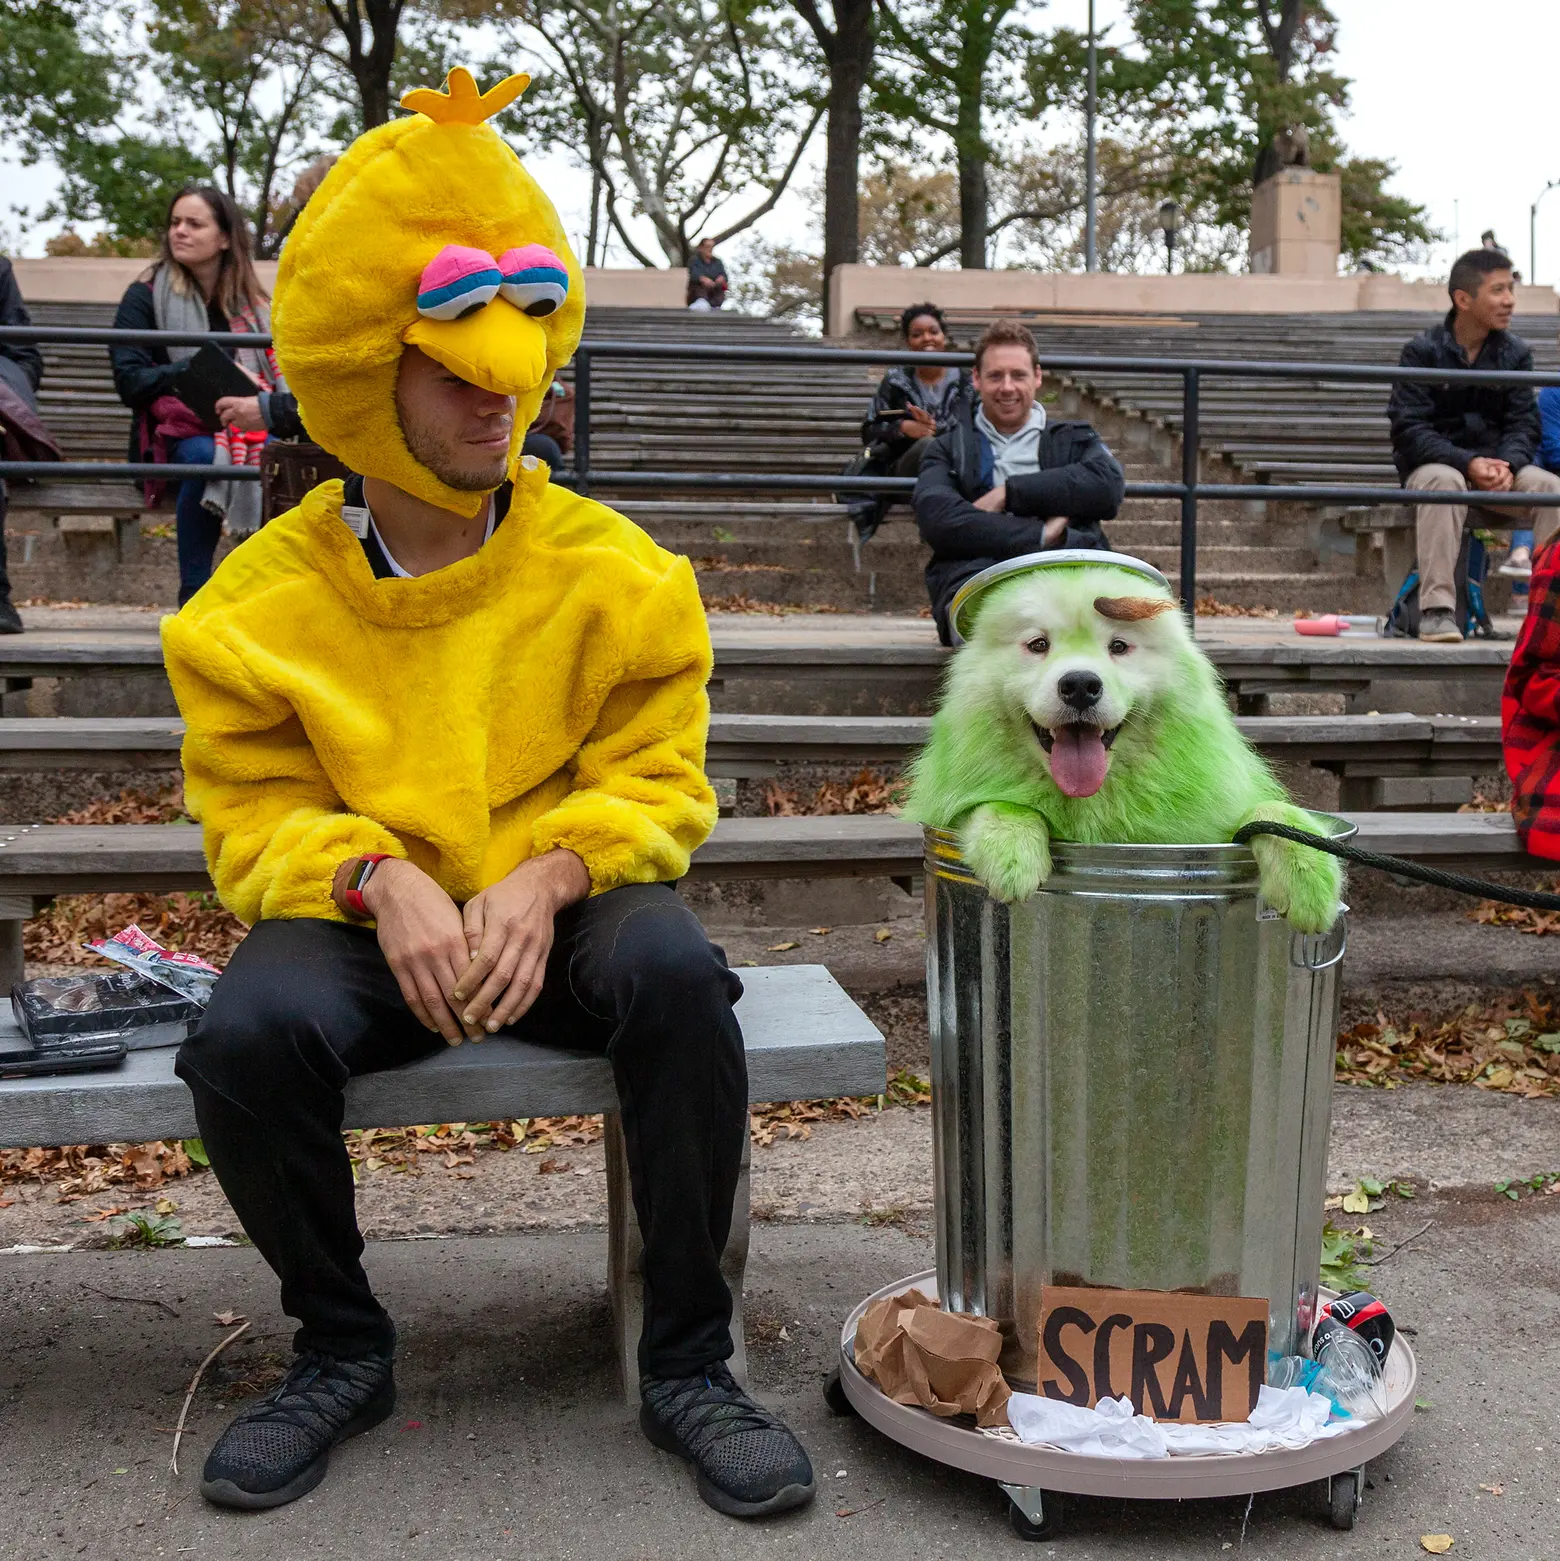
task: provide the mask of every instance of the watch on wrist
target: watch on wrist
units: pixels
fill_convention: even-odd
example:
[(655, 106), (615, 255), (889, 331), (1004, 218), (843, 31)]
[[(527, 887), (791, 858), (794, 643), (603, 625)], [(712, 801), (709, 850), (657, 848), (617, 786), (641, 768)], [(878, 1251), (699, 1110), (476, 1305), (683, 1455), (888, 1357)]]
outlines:
[(362, 892), (378, 865), (389, 858), (389, 853), (372, 853), (359, 856), (353, 864), (342, 891), (342, 898), (346, 910), (351, 914), (364, 920), (372, 920), (372, 914), (363, 901)]

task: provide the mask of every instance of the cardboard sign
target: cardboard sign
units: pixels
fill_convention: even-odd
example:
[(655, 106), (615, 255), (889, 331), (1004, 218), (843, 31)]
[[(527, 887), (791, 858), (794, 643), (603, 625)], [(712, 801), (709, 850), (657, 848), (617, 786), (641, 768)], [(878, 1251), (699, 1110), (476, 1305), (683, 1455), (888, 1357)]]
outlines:
[(1185, 1293), (1046, 1286), (1042, 1291), (1037, 1378), (1040, 1394), (1087, 1408), (1104, 1398), (1129, 1397), (1136, 1411), (1158, 1420), (1189, 1422), (1247, 1421), (1265, 1379), (1269, 1305), (1265, 1299), (1195, 1295)]

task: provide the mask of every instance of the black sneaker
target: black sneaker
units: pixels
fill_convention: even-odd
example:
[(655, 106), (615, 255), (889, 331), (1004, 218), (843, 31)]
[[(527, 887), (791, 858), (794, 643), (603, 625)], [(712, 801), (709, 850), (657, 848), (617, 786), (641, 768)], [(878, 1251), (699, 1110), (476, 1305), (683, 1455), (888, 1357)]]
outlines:
[(0, 634), (21, 634), (26, 630), (18, 611), (8, 595), (0, 596)]
[(205, 1498), (220, 1506), (250, 1510), (270, 1508), (292, 1502), (317, 1486), (326, 1474), (331, 1448), (339, 1442), (373, 1428), (391, 1413), (397, 1400), (390, 1355), (343, 1360), (310, 1351), (301, 1354), (283, 1382), (255, 1404), (242, 1411), (219, 1438), (205, 1462), (200, 1489)]
[(811, 1463), (797, 1439), (776, 1416), (754, 1401), (736, 1383), (724, 1361), (689, 1379), (642, 1379), (641, 1428), (653, 1444), (684, 1459), (696, 1469), (699, 1494), (706, 1503), (729, 1516), (751, 1518), (774, 1514), (810, 1503), (816, 1491)]

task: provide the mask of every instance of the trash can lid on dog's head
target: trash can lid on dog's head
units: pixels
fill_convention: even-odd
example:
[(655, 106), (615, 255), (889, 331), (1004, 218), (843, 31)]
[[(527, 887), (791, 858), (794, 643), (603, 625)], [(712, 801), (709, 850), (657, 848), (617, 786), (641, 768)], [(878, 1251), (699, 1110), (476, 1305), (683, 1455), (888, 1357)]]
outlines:
[(1157, 568), (1135, 557), (1101, 549), (1060, 549), (1021, 555), (994, 565), (973, 576), (961, 586), (950, 605), (949, 620), (955, 645), (962, 644), (973, 619), (973, 609), (978, 599), (994, 586), (1014, 576), (1047, 568), (1070, 567), (1112, 567), (1133, 572), (1169, 590), (1169, 581)]

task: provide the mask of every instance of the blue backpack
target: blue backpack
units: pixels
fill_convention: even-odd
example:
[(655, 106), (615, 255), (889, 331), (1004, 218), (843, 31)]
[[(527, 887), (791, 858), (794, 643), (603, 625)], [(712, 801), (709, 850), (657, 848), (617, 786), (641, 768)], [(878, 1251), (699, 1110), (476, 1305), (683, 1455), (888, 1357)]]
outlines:
[[(1488, 554), (1483, 542), (1472, 529), (1464, 529), (1454, 576), (1455, 600), (1454, 619), (1465, 638), (1501, 639), (1490, 618), (1486, 607), (1483, 587), (1488, 571)], [(1406, 578), (1380, 628), (1382, 637), (1418, 637), (1421, 617), (1419, 572), (1417, 562)]]

